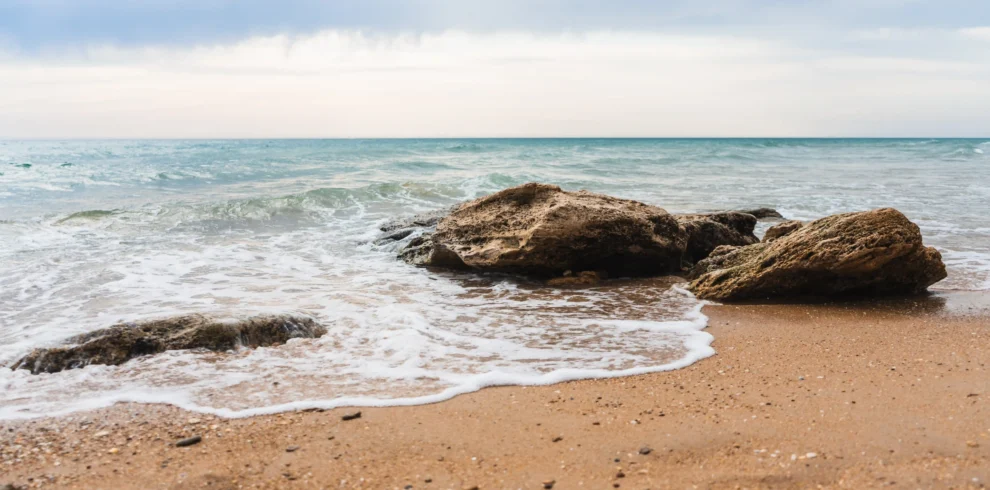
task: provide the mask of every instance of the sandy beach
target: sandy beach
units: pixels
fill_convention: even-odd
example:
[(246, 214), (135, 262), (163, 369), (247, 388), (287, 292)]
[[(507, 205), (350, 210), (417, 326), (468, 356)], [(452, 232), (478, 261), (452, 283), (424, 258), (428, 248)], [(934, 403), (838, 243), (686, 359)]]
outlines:
[[(580, 381), (549, 386), (493, 388), (424, 407), (360, 408), (360, 418), (342, 420), (359, 409), (295, 413), (230, 420), (186, 412), (163, 405), (122, 405), (68, 417), (2, 423), (2, 485), (54, 488), (632, 488), (982, 488), (990, 478), (990, 380), (989, 376), (990, 311), (985, 293), (942, 293), (928, 298), (825, 305), (753, 305), (705, 307), (718, 354), (682, 370), (626, 378)], [(177, 440), (197, 436), (203, 440), (187, 447), (176, 447)]]

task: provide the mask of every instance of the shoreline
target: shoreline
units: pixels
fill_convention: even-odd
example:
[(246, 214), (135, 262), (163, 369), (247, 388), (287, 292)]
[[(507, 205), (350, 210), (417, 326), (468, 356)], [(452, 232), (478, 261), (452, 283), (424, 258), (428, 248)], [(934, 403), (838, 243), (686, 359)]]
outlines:
[[(615, 378), (572, 381), (552, 385), (492, 387), (429, 405), (294, 412), (227, 420), (162, 405), (126, 404), (61, 417), (0, 422), (0, 483), (54, 488), (381, 488), (545, 488), (667, 488), (803, 488), (930, 487), (981, 488), (990, 478), (990, 376), (990, 353), (984, 347), (990, 339), (990, 293), (940, 291), (926, 298), (878, 300), (812, 305), (796, 304), (705, 306), (717, 354), (679, 370)], [(175, 440), (199, 434), (203, 442), (186, 448), (174, 447)], [(359, 410), (362, 418), (343, 421), (340, 416)]]

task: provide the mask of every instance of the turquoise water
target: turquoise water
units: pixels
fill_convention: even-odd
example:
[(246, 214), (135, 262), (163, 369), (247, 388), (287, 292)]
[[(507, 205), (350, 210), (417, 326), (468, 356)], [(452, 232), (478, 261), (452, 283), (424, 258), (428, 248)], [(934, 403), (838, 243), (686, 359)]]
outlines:
[(645, 297), (643, 283), (626, 283), (581, 293), (564, 293), (504, 278), (430, 273), (395, 261), (396, 245), (378, 247), (370, 244), (384, 219), (436, 208), (535, 180), (641, 200), (678, 213), (772, 206), (789, 218), (808, 220), (835, 213), (894, 206), (920, 225), (927, 243), (942, 250), (950, 275), (937, 288), (990, 290), (990, 143), (990, 139), (707, 139), (647, 140), (587, 139), (131, 141), (0, 141), (0, 364), (9, 362), (36, 346), (55, 345), (68, 336), (114, 323), (193, 311), (229, 317), (271, 312), (311, 315), (332, 327), (326, 339), (220, 357), (197, 353), (173, 353), (115, 368), (93, 366), (74, 373), (35, 377), (0, 370), (0, 418), (27, 416), (51, 409), (74, 410), (124, 400), (163, 401), (198, 410), (237, 415), (309, 405), (413, 403), (443, 398), (491, 384), (529, 384), (677, 367), (711, 354), (697, 302), (665, 284), (651, 284)]

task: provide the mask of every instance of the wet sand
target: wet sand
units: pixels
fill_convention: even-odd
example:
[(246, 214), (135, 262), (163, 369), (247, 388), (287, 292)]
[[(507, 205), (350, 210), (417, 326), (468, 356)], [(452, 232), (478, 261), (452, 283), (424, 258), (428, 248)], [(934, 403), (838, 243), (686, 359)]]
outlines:
[[(417, 489), (586, 488), (981, 488), (990, 478), (990, 301), (985, 293), (942, 294), (932, 298), (832, 305), (750, 305), (705, 307), (718, 354), (683, 370), (618, 379), (580, 381), (542, 387), (496, 387), (428, 406), (360, 409), (361, 418), (344, 421), (341, 416), (358, 411), (349, 409), (225, 420), (158, 405), (124, 405), (62, 418), (0, 423), (0, 483), (50, 488), (413, 488)], [(175, 447), (175, 441), (198, 434), (203, 441), (188, 447)]]

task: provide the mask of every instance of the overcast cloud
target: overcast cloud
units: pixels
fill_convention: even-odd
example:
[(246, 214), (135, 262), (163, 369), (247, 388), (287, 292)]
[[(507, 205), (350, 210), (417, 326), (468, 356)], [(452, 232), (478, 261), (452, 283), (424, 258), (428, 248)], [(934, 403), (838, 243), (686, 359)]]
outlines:
[(990, 136), (990, 26), (972, 22), (990, 18), (990, 2), (931, 2), (896, 0), (808, 2), (730, 1), (699, 2), (591, 1), (496, 2), (414, 1), (315, 2), (149, 1), (138, 3), (103, 0), (0, 0), (0, 137), (416, 137), (443, 136)]

